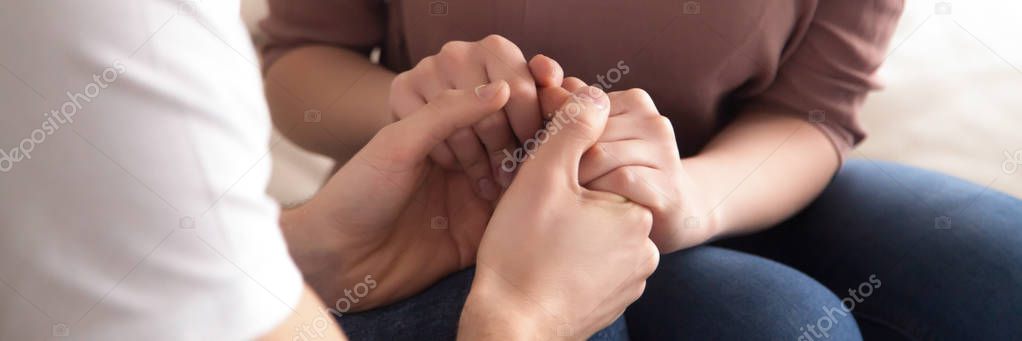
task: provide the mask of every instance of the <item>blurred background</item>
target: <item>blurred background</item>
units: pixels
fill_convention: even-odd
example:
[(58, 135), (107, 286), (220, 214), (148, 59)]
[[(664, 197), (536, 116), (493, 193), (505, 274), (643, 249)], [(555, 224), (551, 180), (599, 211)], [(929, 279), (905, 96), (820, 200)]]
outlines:
[[(907, 0), (904, 15), (893, 38), (886, 63), (879, 73), (887, 87), (869, 97), (861, 116), (870, 136), (852, 155), (857, 158), (895, 161), (948, 173), (1022, 198), (1022, 60), (1022, 2), (1013, 0)], [(318, 187), (333, 165), (328, 160), (302, 151), (276, 134), (273, 141), (274, 173), (269, 193), (284, 203), (298, 202), (310, 196)], [(255, 23), (266, 14), (265, 0), (243, 0), (243, 16), (258, 43), (262, 38)]]

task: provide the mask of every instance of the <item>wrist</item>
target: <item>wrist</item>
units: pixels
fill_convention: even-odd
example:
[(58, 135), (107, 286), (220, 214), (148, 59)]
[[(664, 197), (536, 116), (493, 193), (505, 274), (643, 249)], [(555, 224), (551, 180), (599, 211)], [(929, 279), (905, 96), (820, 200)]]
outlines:
[(720, 185), (719, 177), (714, 176), (715, 172), (719, 173), (713, 161), (708, 158), (697, 155), (682, 160), (683, 168), (687, 175), (687, 183), (682, 186), (692, 189), (693, 195), (686, 198), (692, 202), (687, 206), (697, 208), (692, 212), (682, 212), (682, 227), (688, 229), (697, 228), (703, 231), (703, 242), (713, 241), (725, 235), (728, 228), (726, 221), (727, 203), (727, 190)]
[(507, 288), (479, 275), (484, 270), (479, 266), (460, 318), (458, 336), (458, 340), (522, 340), (551, 339), (557, 337), (556, 328), (552, 327), (550, 317), (542, 313), (542, 309), (531, 302), (522, 299)]

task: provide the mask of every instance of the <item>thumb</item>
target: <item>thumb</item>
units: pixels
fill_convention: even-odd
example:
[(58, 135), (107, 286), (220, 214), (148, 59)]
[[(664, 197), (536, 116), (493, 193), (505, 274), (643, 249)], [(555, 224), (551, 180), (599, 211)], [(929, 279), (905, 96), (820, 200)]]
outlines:
[(444, 141), (458, 129), (471, 126), (489, 114), (497, 111), (506, 104), (510, 96), (509, 86), (504, 80), (470, 89), (454, 89), (446, 90), (440, 95), (405, 118), (383, 128), (361, 151), (371, 155), (384, 156), (388, 159), (398, 162), (416, 163), (424, 160), (433, 148)]
[(608, 118), (610, 102), (605, 92), (596, 87), (588, 86), (578, 90), (556, 111), (554, 116), (534, 138), (524, 142), (522, 159), (532, 159), (523, 166), (518, 176), (540, 181), (551, 179), (551, 174), (554, 181), (561, 181), (578, 186), (579, 163), (584, 152), (593, 146), (602, 134)]

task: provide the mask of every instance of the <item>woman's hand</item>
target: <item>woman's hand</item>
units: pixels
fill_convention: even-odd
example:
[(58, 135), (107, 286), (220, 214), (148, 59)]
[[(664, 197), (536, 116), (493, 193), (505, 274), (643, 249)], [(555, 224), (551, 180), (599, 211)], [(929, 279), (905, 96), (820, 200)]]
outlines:
[[(663, 253), (667, 253), (701, 244), (712, 238), (716, 223), (708, 197), (686, 170), (681, 160), (672, 125), (669, 119), (659, 113), (650, 96), (644, 90), (632, 89), (609, 93), (611, 110), (606, 129), (594, 146), (586, 152), (582, 159), (579, 178), (584, 185), (593, 190), (605, 191), (621, 195), (652, 210), (654, 215), (654, 223), (651, 237)], [(575, 91), (586, 86), (580, 79), (571, 77), (564, 79), (561, 90), (550, 86), (541, 92), (545, 107), (550, 107), (552, 103), (563, 101), (568, 91)]]
[(330, 306), (369, 274), (378, 284), (368, 296), (352, 302), (355, 310), (364, 310), (401, 299), (422, 290), (444, 276), (474, 264), (480, 238), (493, 210), (493, 203), (476, 197), (471, 182), (462, 172), (447, 171), (430, 160), (427, 153), (458, 129), (469, 127), (504, 105), (510, 96), (507, 82), (499, 81), (480, 88), (470, 87), (466, 90), (444, 90), (406, 119), (386, 126), (374, 138), (334, 175), (317, 195), (304, 205), (284, 213), (282, 223), (293, 256), (309, 283)]
[[(506, 81), (510, 86), (511, 97), (506, 106), (495, 110), (493, 114), (468, 127), (461, 128), (433, 149), (430, 155), (433, 161), (448, 170), (464, 170), (468, 175), (472, 186), (480, 197), (493, 201), (510, 184), (513, 174), (500, 171), (500, 162), (505, 156), (505, 151), (515, 151), (519, 141), (524, 141), (533, 135), (542, 126), (542, 117), (537, 96), (536, 83), (521, 51), (514, 43), (498, 35), (491, 35), (477, 42), (452, 41), (445, 44), (438, 54), (423, 59), (412, 69), (397, 76), (392, 84), (390, 95), (390, 105), (398, 119), (405, 119), (448, 89), (471, 89), (491, 82)], [(551, 78), (564, 75), (547, 73), (539, 76)], [(560, 71), (559, 67), (542, 69)], [(443, 112), (432, 112), (428, 114), (439, 115)], [(550, 60), (539, 55), (537, 59)]]
[(581, 89), (557, 114), (545, 128), (548, 138), (529, 161), (523, 165), (514, 182), (501, 200), (488, 227), (479, 250), (477, 270), (470, 294), (462, 315), (459, 338), (476, 340), (495, 336), (501, 339), (584, 339), (606, 326), (623, 313), (624, 309), (642, 294), (646, 279), (656, 268), (659, 258), (657, 248), (648, 237), (653, 220), (650, 211), (613, 194), (585, 189), (579, 183), (579, 162), (584, 152), (596, 143), (606, 123), (610, 102), (602, 90)]

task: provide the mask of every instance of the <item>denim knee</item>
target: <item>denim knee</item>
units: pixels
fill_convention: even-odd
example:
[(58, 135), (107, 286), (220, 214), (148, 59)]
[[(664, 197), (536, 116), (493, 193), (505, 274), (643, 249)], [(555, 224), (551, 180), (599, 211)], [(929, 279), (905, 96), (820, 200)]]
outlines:
[(779, 263), (757, 256), (718, 247), (703, 246), (662, 256), (659, 268), (649, 280), (645, 294), (627, 312), (628, 329), (633, 339), (701, 339), (734, 340), (762, 339), (817, 340), (856, 340), (861, 338), (857, 325), (852, 315), (834, 294), (815, 280), (796, 270)]

